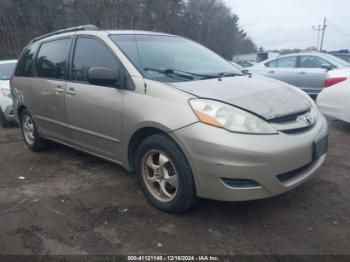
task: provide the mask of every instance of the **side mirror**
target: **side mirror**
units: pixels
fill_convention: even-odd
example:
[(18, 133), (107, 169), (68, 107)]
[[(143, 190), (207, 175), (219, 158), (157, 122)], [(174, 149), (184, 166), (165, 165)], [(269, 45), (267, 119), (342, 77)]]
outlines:
[(326, 64), (322, 64), (321, 67), (322, 68), (327, 70), (328, 71), (332, 70), (334, 67), (332, 65), (325, 63)]
[(117, 87), (118, 85), (118, 76), (116, 72), (109, 68), (101, 67), (91, 67), (88, 71), (88, 81), (90, 84), (102, 86), (113, 87)]
[(251, 75), (251, 74), (248, 69), (243, 69), (242, 72), (244, 75)]

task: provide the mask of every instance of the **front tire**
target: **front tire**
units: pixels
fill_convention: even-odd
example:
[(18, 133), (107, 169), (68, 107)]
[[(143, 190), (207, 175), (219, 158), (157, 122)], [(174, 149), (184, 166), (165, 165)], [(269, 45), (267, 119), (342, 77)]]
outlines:
[(26, 108), (21, 114), (20, 119), (21, 129), (23, 138), (26, 145), (30, 150), (36, 152), (41, 151), (47, 148), (48, 146), (48, 141), (40, 137), (37, 127), (32, 117)]
[(161, 210), (171, 213), (181, 213), (189, 209), (195, 204), (197, 199), (194, 181), (191, 169), (185, 156), (176, 143), (167, 136), (160, 134), (156, 134), (145, 139), (138, 148), (135, 161), (135, 169), (139, 182), (146, 197), (151, 204)]

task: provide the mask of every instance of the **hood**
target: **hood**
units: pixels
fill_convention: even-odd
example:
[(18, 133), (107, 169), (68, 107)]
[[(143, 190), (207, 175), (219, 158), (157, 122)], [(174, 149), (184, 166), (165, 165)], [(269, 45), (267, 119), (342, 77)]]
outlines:
[(10, 81), (8, 80), (0, 80), (0, 88), (5, 88), (10, 89), (10, 83), (9, 85)]
[(311, 104), (307, 97), (294, 90), (291, 86), (279, 81), (264, 77), (254, 75), (252, 76), (242, 76), (230, 77), (219, 79), (215, 79), (174, 83), (170, 84), (176, 88), (201, 98), (219, 100), (237, 107), (241, 108), (259, 115), (265, 119), (270, 120), (308, 110), (311, 106)]

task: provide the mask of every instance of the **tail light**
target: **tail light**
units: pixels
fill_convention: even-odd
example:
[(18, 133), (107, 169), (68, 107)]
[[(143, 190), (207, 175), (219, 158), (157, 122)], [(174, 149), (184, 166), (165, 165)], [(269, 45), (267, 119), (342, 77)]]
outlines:
[(324, 87), (326, 88), (341, 82), (346, 80), (348, 78), (344, 77), (331, 77), (333, 78), (329, 78), (325, 79), (324, 83)]

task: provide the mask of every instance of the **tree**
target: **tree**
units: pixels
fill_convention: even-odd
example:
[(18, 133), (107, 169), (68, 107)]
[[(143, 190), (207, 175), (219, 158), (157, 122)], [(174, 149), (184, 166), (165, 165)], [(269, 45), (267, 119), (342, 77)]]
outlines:
[(256, 50), (255, 44), (247, 37), (245, 32), (239, 27), (239, 18), (220, 0), (110, 0), (0, 0), (0, 55), (8, 57), (16, 57), (30, 40), (37, 36), (60, 29), (85, 24), (94, 24), (103, 29), (134, 29), (158, 31), (180, 35), (197, 41), (210, 48), (226, 58), (231, 58), (234, 53), (241, 52), (251, 52)]

